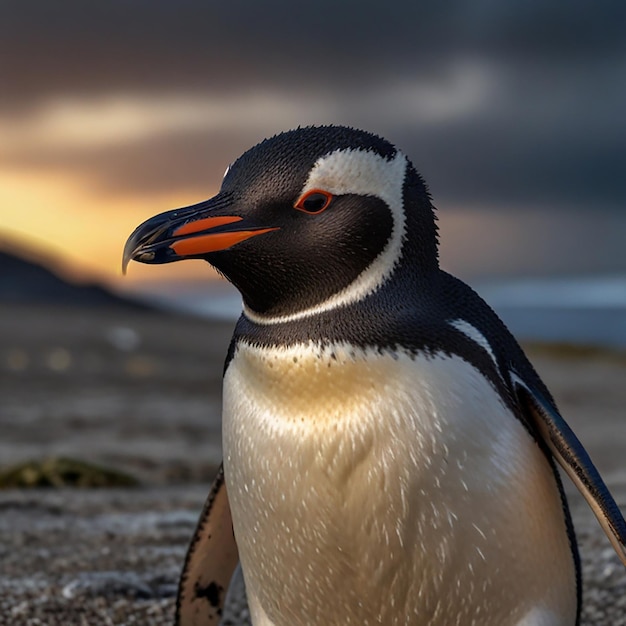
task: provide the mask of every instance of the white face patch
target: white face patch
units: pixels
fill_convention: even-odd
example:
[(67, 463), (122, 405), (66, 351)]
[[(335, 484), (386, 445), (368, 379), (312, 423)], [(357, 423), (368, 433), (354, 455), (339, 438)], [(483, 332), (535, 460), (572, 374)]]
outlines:
[(336, 195), (352, 194), (379, 197), (389, 206), (393, 219), (393, 224), (391, 236), (386, 246), (376, 258), (349, 286), (317, 305), (289, 315), (270, 317), (258, 315), (244, 306), (244, 312), (249, 319), (260, 324), (271, 324), (291, 321), (304, 318), (356, 302), (378, 289), (391, 275), (402, 254), (402, 246), (406, 230), (406, 218), (403, 206), (403, 189), (408, 159), (399, 151), (392, 160), (388, 160), (370, 151), (348, 149), (339, 150), (319, 159), (313, 167), (300, 195), (314, 189), (321, 189)]
[(449, 324), (462, 333), (467, 337), (486, 351), (492, 360), (496, 367), (496, 370), (499, 372), (497, 360), (491, 346), (486, 338), (478, 329), (468, 322), (462, 319), (458, 319), (451, 322)]

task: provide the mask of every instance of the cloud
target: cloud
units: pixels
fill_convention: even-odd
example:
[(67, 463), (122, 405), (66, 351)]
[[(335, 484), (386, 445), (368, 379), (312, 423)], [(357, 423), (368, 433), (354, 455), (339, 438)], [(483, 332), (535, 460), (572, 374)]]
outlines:
[(374, 89), (370, 87), (342, 91), (335, 101), (330, 93), (320, 94), (306, 89), (296, 92), (256, 88), (244, 94), (218, 93), (198, 93), (179, 95), (166, 92), (157, 97), (111, 95), (96, 99), (56, 98), (26, 116), (0, 119), (0, 132), (3, 138), (0, 153), (9, 154), (24, 152), (39, 148), (74, 148), (111, 145), (124, 141), (137, 141), (161, 132), (214, 131), (227, 127), (253, 129), (301, 123), (331, 123), (337, 114), (344, 118), (352, 110), (356, 119), (380, 118), (380, 111), (384, 109), (391, 125), (400, 127), (413, 124), (448, 123), (471, 114), (484, 106), (494, 90), (487, 67), (465, 61), (453, 66), (436, 81), (412, 78), (386, 82)]
[(613, 208), (626, 206), (626, 187), (621, 164), (626, 161), (626, 83), (626, 40), (623, 36), (626, 4), (617, 1), (595, 4), (576, 0), (564, 3), (530, 0), (501, 3), (494, 0), (384, 3), (365, 1), (300, 3), (236, 1), (226, 2), (144, 0), (91, 3), (77, 0), (20, 2), (8, 0), (0, 8), (0, 58), (9, 60), (0, 97), (0, 161), (8, 167), (70, 170), (103, 193), (201, 189), (218, 184), (224, 164), (263, 137), (300, 124), (338, 122), (361, 126), (388, 136), (411, 156), (425, 175), (439, 203), (504, 207), (523, 204)]
[[(14, 167), (71, 170), (90, 180), (102, 190), (114, 193), (120, 190), (142, 194), (183, 184), (187, 189), (219, 183), (224, 165), (265, 136), (297, 125), (343, 123), (368, 127), (380, 125), (383, 132), (415, 125), (439, 126), (471, 115), (480, 108), (492, 90), (484, 68), (462, 64), (445, 74), (438, 82), (413, 81), (389, 82), (385, 89), (348, 90), (338, 100), (316, 94), (258, 90), (245, 94), (198, 94), (182, 96), (166, 94), (158, 98), (112, 96), (88, 100), (55, 100), (26, 116), (16, 119), (0, 119), (0, 134), (4, 137), (0, 148), (0, 161)], [(380, 119), (380, 110), (386, 110), (391, 117), (386, 121)]]
[(461, 57), (476, 56), (498, 60), (515, 70), (516, 66), (541, 66), (544, 70), (579, 63), (603, 62), (623, 55), (626, 44), (623, 35), (626, 6), (617, 0), (595, 5), (581, 0), (566, 3), (535, 0), (516, 0), (504, 3), (491, 0), (387, 3), (350, 0), (339, 3), (329, 0), (288, 5), (277, 0), (234, 0), (230, 2), (143, 0), (90, 3), (79, 0), (62, 0), (57, 2), (6, 0), (0, 9), (0, 57), (10, 60), (10, 71), (3, 73), (3, 103), (30, 105), (58, 95), (100, 95), (112, 92), (160, 93), (165, 89), (173, 91), (241, 91), (251, 86), (290, 88), (352, 86), (407, 75), (437, 76), (440, 70)]

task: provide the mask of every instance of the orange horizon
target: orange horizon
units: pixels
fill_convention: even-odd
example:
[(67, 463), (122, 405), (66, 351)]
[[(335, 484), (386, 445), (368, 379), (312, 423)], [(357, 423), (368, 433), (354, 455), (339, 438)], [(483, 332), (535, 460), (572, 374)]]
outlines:
[[(185, 280), (215, 280), (219, 275), (205, 263), (188, 261), (155, 268), (135, 263), (130, 266), (128, 276), (122, 281), (121, 258), (125, 241), (138, 224), (162, 211), (195, 203), (216, 194), (221, 169), (241, 150), (235, 133), (234, 146), (215, 145), (205, 158), (216, 160), (207, 164), (207, 189), (180, 190), (185, 185), (173, 177), (172, 186), (141, 184), (130, 193), (121, 181), (112, 186), (105, 176), (99, 178), (97, 160), (85, 169), (78, 155), (84, 154), (86, 158), (101, 151), (114, 150), (123, 161), (127, 142), (146, 140), (166, 131), (185, 132), (219, 128), (246, 119), (251, 142), (259, 126), (266, 127), (267, 135), (300, 118), (300, 110), (271, 95), (255, 94), (257, 115), (254, 119), (241, 116), (251, 105), (247, 100), (222, 98), (165, 97), (155, 100), (119, 95), (93, 100), (56, 100), (18, 121), (0, 120), (0, 128), (4, 140), (0, 146), (0, 235), (54, 264), (62, 274), (79, 281), (94, 280), (125, 289), (140, 283)], [(467, 245), (447, 246), (446, 240), (457, 240), (447, 233), (443, 239), (445, 255), (452, 264), (461, 267), (469, 260), (457, 254), (455, 248), (467, 251)], [(441, 215), (440, 225), (454, 225), (456, 211)], [(151, 168), (150, 154), (146, 153), (146, 169)], [(471, 254), (480, 256), (480, 250)]]
[[(158, 212), (196, 202), (204, 198), (188, 195), (156, 194), (152, 197), (114, 195), (100, 196), (69, 173), (49, 175), (4, 169), (0, 176), (0, 240), (9, 248), (29, 258), (52, 263), (55, 270), (74, 280), (83, 281), (95, 280), (124, 287), (134, 283), (165, 279), (206, 280), (216, 279), (217, 275), (207, 264), (202, 262), (171, 265), (157, 273), (156, 268), (134, 263), (129, 269), (129, 277), (122, 277), (121, 261), (124, 242), (137, 225)], [(215, 192), (209, 190), (205, 198)]]
[[(218, 123), (200, 115), (201, 105), (180, 111), (182, 101), (176, 100), (170, 109), (165, 102), (147, 109), (151, 114), (142, 119), (140, 101), (124, 107), (119, 103), (77, 107), (52, 107), (34, 118), (32, 127), (25, 122), (13, 129), (8, 142), (0, 145), (0, 237), (14, 241), (17, 247), (49, 259), (62, 274), (78, 281), (97, 281), (125, 290), (149, 283), (184, 281), (215, 281), (219, 275), (203, 261), (188, 261), (155, 267), (132, 263), (126, 278), (121, 275), (121, 256), (126, 239), (141, 222), (160, 212), (196, 203), (216, 194), (222, 167), (239, 149), (215, 145), (211, 153), (220, 157), (207, 166), (207, 187), (199, 189), (197, 182), (188, 187), (173, 175), (172, 186), (140, 184), (132, 194), (124, 184), (108, 185), (98, 178), (98, 166), (93, 164), (87, 173), (77, 161), (64, 162), (62, 157), (67, 146), (97, 151), (114, 145), (124, 155), (123, 139), (128, 132), (149, 136), (165, 125)], [(441, 240), (442, 266), (463, 277), (518, 272), (520, 267), (541, 272), (551, 244), (538, 251), (536, 244), (539, 237), (551, 237), (558, 233), (553, 222), (553, 235), (546, 229), (545, 216), (541, 208), (498, 211), (477, 205), (448, 207), (438, 212)], [(60, 161), (31, 161), (23, 155), (37, 155), (39, 148)], [(186, 119), (182, 113), (195, 113)], [(8, 126), (0, 124), (0, 130), (7, 130)]]

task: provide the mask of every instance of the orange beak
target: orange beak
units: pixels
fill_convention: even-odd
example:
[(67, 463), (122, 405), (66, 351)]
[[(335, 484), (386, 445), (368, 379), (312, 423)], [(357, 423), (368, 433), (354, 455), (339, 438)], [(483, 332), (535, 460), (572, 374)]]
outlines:
[(278, 228), (268, 228), (253, 230), (245, 230), (215, 233), (205, 232), (216, 227), (241, 221), (243, 218), (235, 216), (225, 216), (221, 217), (207, 217), (194, 222), (190, 222), (174, 231), (175, 237), (192, 234), (196, 236), (180, 239), (169, 245), (181, 257), (203, 256), (208, 253), (227, 249), (245, 240), (277, 229)]
[(166, 263), (187, 258), (202, 258), (211, 253), (228, 249), (246, 240), (279, 229), (275, 227), (241, 227), (244, 218), (240, 216), (214, 214), (229, 205), (228, 198), (222, 198), (218, 195), (213, 199), (193, 206), (166, 212), (151, 218), (142, 224), (131, 234), (124, 248), (122, 267), (124, 274), (131, 260), (152, 264)]

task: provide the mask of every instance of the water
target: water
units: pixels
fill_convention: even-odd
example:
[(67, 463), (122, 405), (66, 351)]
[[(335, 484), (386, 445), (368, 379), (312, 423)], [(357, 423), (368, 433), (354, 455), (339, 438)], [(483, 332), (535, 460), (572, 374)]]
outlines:
[(600, 276), (602, 277), (519, 279), (502, 282), (488, 282), (475, 284), (476, 289), (489, 303), (519, 340), (534, 341), (561, 342), (582, 345), (593, 345), (624, 349), (626, 345), (626, 276)]
[[(495, 310), (518, 339), (525, 341), (561, 342), (580, 345), (590, 345), (626, 349), (626, 276), (599, 276), (601, 277), (520, 279), (501, 281), (482, 281), (472, 282), (472, 286)], [(235, 320), (241, 312), (241, 298), (235, 289), (223, 283), (215, 284), (208, 282), (191, 284), (162, 285), (159, 289), (144, 293), (144, 297), (161, 306), (185, 311), (204, 317), (223, 320)]]
[(242, 312), (242, 299), (238, 292), (234, 289), (225, 288), (222, 284), (218, 287), (208, 283), (200, 287), (196, 285), (186, 288), (180, 286), (173, 292), (166, 290), (154, 293), (150, 292), (142, 294), (142, 299), (165, 309), (183, 311), (197, 316), (220, 320), (236, 320)]

